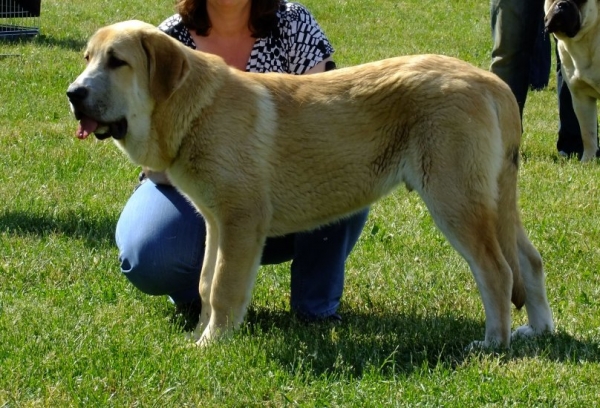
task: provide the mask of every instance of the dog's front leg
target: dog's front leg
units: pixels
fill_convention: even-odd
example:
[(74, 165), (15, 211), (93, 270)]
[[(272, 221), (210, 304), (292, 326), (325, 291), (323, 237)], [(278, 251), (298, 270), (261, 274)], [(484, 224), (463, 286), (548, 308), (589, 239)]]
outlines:
[[(223, 223), (219, 230), (219, 241), (215, 272), (211, 283), (210, 294), (210, 314), (208, 324), (205, 328), (197, 344), (202, 346), (214, 339), (227, 334), (242, 323), (250, 300), (266, 237), (263, 226), (256, 222), (240, 222), (238, 218), (235, 223)], [(201, 284), (202, 291), (206, 288)]]
[(596, 157), (596, 151), (598, 150), (597, 131), (597, 114), (596, 99), (580, 93), (573, 92), (572, 96), (574, 110), (580, 125), (581, 135), (584, 149), (581, 161), (590, 161)]
[(218, 225), (213, 217), (209, 214), (204, 214), (206, 226), (206, 237), (204, 258), (199, 283), (199, 292), (202, 304), (199, 322), (194, 332), (194, 339), (199, 340), (209, 323), (211, 315), (211, 308), (210, 301), (211, 291), (217, 260), (219, 237), (219, 232)]

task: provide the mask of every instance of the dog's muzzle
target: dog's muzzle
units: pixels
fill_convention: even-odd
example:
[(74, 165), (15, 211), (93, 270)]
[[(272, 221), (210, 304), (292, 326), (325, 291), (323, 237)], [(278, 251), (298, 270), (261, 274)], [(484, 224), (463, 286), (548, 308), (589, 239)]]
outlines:
[(554, 3), (548, 12), (545, 17), (545, 28), (550, 33), (562, 33), (568, 37), (571, 38), (575, 37), (581, 28), (581, 17), (579, 9), (576, 3), (572, 0), (561, 0)]
[(95, 118), (96, 115), (90, 113), (88, 107), (89, 89), (83, 86), (71, 84), (67, 91), (67, 96), (76, 119), (80, 122), (76, 134), (79, 139), (85, 139), (89, 134), (94, 133), (98, 140), (103, 140), (110, 137), (117, 139), (123, 139), (127, 132), (128, 127), (127, 120), (123, 118), (116, 121), (106, 122)]

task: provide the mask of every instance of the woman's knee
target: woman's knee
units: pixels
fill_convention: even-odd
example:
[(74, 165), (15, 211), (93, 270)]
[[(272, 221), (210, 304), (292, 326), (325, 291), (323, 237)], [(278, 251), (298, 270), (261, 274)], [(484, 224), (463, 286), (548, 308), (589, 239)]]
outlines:
[(119, 248), (119, 259), (121, 272), (135, 287), (146, 294), (155, 295), (165, 295), (170, 293), (171, 289), (167, 283), (169, 271), (173, 269), (168, 266), (169, 262), (157, 257), (157, 252), (142, 243), (138, 242), (125, 241), (117, 239), (117, 244)]
[(118, 221), (115, 236), (119, 252), (119, 259), (122, 272), (133, 285), (143, 292), (154, 295), (170, 294), (185, 289), (189, 286), (197, 286), (203, 255), (205, 232), (204, 222), (189, 203), (173, 188), (165, 188), (146, 181), (136, 191), (126, 205)]

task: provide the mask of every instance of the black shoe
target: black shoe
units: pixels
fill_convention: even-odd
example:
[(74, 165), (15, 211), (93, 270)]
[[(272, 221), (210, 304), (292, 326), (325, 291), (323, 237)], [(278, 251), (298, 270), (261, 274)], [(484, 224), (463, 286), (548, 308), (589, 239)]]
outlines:
[(181, 325), (182, 329), (187, 332), (195, 329), (199, 321), (202, 306), (200, 301), (202, 300), (198, 299), (191, 302), (185, 303), (176, 304), (174, 315), (172, 321), (176, 323)]

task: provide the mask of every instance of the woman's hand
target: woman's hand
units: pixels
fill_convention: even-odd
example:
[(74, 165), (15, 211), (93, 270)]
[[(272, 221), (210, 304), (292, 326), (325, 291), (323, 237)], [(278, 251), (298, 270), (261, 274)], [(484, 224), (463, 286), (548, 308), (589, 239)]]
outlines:
[(172, 185), (165, 172), (157, 172), (153, 171), (148, 168), (144, 167), (143, 171), (147, 178), (154, 182), (156, 184), (168, 185)]

